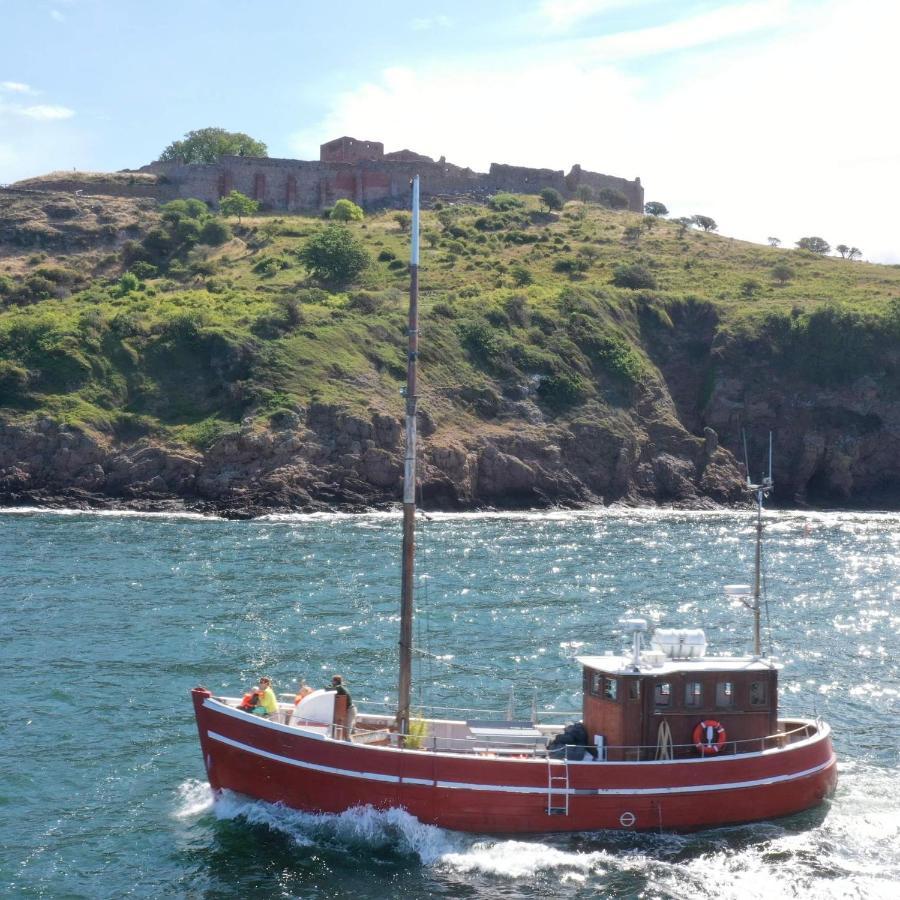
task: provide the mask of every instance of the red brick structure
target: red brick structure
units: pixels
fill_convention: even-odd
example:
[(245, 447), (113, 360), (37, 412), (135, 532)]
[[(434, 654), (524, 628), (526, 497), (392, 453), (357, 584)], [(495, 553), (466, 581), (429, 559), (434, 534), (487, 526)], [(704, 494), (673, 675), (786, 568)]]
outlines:
[(535, 194), (546, 187), (554, 187), (566, 197), (575, 197), (580, 186), (589, 185), (595, 192), (605, 187), (621, 191), (627, 197), (629, 210), (643, 212), (644, 192), (639, 178), (632, 180), (588, 171), (575, 164), (569, 172), (492, 163), (488, 174), (449, 164), (443, 156), (436, 160), (408, 149), (385, 153), (383, 143), (343, 136), (321, 145), (319, 161), (242, 157), (224, 157), (212, 165), (154, 162), (139, 171), (158, 174), (165, 187), (166, 200), (173, 196), (194, 197), (215, 203), (233, 188), (261, 202), (262, 208), (290, 211), (319, 210), (344, 197), (366, 207), (406, 204), (410, 179), (419, 174), (423, 196), (463, 194), (470, 196), (487, 196), (498, 191)]

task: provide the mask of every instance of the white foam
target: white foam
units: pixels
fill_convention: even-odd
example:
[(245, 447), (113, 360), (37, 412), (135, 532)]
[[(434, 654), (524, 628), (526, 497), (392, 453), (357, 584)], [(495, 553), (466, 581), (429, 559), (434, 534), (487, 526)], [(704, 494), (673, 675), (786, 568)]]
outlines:
[(461, 872), (477, 872), (514, 879), (531, 877), (541, 872), (560, 871), (568, 875), (581, 876), (572, 880), (581, 880), (588, 874), (604, 874), (611, 858), (605, 851), (584, 852), (563, 850), (537, 841), (506, 840), (493, 842), (485, 841), (478, 842), (461, 852), (448, 852), (443, 854), (438, 861), (440, 865)]
[(183, 819), (196, 817), (212, 809), (214, 804), (214, 794), (207, 782), (195, 779), (190, 779), (177, 787), (178, 799), (178, 804), (173, 813), (174, 818)]

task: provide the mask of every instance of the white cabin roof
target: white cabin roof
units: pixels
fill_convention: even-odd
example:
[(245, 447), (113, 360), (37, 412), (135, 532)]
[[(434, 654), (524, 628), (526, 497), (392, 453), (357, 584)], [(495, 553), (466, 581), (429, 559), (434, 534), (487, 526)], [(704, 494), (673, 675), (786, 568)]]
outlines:
[(581, 656), (575, 658), (581, 665), (597, 671), (621, 675), (638, 674), (665, 675), (679, 673), (730, 672), (743, 671), (763, 671), (780, 670), (782, 666), (764, 658), (744, 657), (714, 657), (708, 656), (690, 659), (660, 659), (661, 654), (646, 653), (642, 654), (640, 667), (636, 670), (633, 666), (632, 655), (615, 655)]

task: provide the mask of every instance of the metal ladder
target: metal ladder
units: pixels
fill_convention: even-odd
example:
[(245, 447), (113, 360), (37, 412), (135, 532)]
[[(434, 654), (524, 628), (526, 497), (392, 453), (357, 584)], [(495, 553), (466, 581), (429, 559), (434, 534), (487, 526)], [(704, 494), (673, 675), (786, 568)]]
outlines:
[[(568, 759), (564, 757), (562, 761), (556, 761), (548, 757), (548, 782), (547, 815), (569, 815), (569, 776)], [(563, 774), (554, 774), (554, 769), (558, 770), (561, 765)]]

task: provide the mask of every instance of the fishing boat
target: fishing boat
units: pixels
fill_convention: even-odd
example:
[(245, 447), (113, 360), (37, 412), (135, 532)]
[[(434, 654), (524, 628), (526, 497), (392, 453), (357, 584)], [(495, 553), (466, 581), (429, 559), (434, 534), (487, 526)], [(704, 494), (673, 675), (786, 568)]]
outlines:
[(191, 691), (207, 778), (214, 792), (226, 790), (312, 813), (338, 813), (357, 807), (402, 808), (425, 823), (471, 833), (539, 833), (609, 829), (642, 830), (687, 830), (777, 818), (818, 806), (836, 785), (836, 762), (829, 725), (819, 718), (778, 715), (778, 663), (762, 654), (760, 630), (763, 499), (771, 489), (771, 438), (769, 477), (748, 485), (756, 500), (756, 560), (753, 586), (727, 585), (724, 592), (753, 610), (753, 653), (745, 656), (709, 656), (703, 629), (657, 629), (651, 635), (645, 620), (634, 618), (620, 623), (629, 643), (624, 651), (578, 657), (584, 694), (580, 722), (469, 718), (410, 718), (415, 522), (419, 232), (419, 183), (413, 179), (412, 206), (401, 585), (398, 701), (396, 715), (360, 708), (353, 722), (343, 694), (318, 689), (296, 703), (279, 703), (277, 712), (265, 717), (241, 709), (241, 699), (218, 696), (201, 686)]

